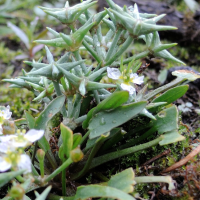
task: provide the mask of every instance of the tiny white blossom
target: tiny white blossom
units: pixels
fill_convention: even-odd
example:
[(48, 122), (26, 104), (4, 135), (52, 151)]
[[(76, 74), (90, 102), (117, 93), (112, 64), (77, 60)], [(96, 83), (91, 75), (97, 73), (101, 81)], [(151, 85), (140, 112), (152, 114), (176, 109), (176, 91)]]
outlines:
[(0, 172), (4, 172), (12, 168), (15, 170), (19, 170), (23, 169), (26, 171), (23, 173), (30, 173), (32, 171), (31, 168), (31, 161), (28, 155), (24, 154), (20, 154), (19, 152), (13, 151), (7, 151), (7, 153), (4, 153), (0, 155)]
[(3, 132), (3, 128), (2, 127), (3, 121), (11, 118), (12, 112), (10, 112), (10, 106), (8, 105), (7, 107), (3, 106), (0, 106), (0, 134), (4, 133)]
[(12, 114), (12, 112), (10, 112), (10, 106), (8, 105), (7, 107), (1, 106), (0, 107), (0, 117), (4, 119), (10, 119)]
[(135, 92), (136, 91), (134, 85), (135, 84), (141, 85), (144, 81), (143, 82), (144, 76), (139, 77), (136, 73), (132, 73), (132, 71), (127, 72), (126, 69), (121, 73), (119, 69), (115, 68), (113, 68), (107, 67), (107, 73), (108, 77), (114, 80), (118, 80), (116, 81), (119, 82), (122, 89), (128, 91), (130, 95), (133, 95)]
[(16, 148), (21, 147), (26, 147), (30, 145), (34, 142), (38, 140), (43, 137), (44, 133), (44, 130), (40, 130), (30, 129), (25, 135), (25, 131), (23, 131), (17, 130), (17, 133), (14, 135), (10, 135), (0, 136), (0, 150), (2, 153), (1, 148), (2, 150), (2, 145), (6, 144), (4, 143), (9, 143), (10, 147)]

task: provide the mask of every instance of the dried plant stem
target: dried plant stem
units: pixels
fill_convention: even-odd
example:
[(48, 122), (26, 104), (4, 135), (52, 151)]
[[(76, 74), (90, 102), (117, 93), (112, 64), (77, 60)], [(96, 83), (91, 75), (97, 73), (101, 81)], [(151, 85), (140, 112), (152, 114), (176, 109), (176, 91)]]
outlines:
[(160, 173), (164, 173), (169, 172), (178, 168), (184, 165), (189, 161), (200, 152), (200, 145), (195, 149), (183, 159), (173, 165), (169, 167)]

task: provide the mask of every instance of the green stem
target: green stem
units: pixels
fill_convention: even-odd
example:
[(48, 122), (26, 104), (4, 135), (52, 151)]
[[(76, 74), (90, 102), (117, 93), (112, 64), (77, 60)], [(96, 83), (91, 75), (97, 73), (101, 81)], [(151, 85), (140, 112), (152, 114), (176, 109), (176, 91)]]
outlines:
[(69, 95), (68, 97), (67, 95), (67, 104), (68, 114), (68, 118), (72, 118), (72, 116), (73, 112), (72, 114), (73, 108), (73, 95)]
[(44, 162), (40, 162), (40, 161), (39, 159), (40, 170), (41, 178), (45, 177), (44, 176)]
[(176, 78), (175, 80), (163, 86), (156, 89), (144, 96), (144, 100), (148, 100), (152, 98), (158, 94), (167, 90), (173, 87), (186, 80), (185, 78)]
[(24, 178), (20, 175), (16, 176), (16, 178), (20, 183), (24, 183), (25, 182)]
[[(57, 96), (61, 96), (62, 95), (59, 84), (58, 82), (53, 81), (54, 86)], [(67, 118), (67, 112), (65, 107), (65, 103), (62, 107), (61, 112), (64, 118)]]
[(58, 196), (59, 195), (49, 194), (47, 198), (47, 200), (60, 200), (62, 198), (64, 200), (74, 200), (74, 196), (70, 197)]
[(82, 138), (81, 143), (80, 141), (80, 145), (84, 143), (88, 136), (89, 136), (90, 132), (88, 131)]
[(73, 163), (72, 159), (70, 158), (69, 158), (59, 167), (51, 174), (45, 179), (45, 182), (48, 182), (61, 172), (65, 169), (71, 164)]
[(115, 60), (121, 56), (124, 52), (131, 44), (133, 40), (134, 39), (130, 36), (129, 36), (118, 51), (115, 53), (115, 55), (106, 62), (105, 66), (111, 65)]
[(97, 90), (93, 90), (94, 97), (96, 101), (97, 106), (100, 102), (100, 100)]
[(31, 164), (32, 170), (32, 174), (35, 176), (39, 176), (39, 174), (35, 168), (33, 164)]
[(38, 141), (36, 141), (35, 144), (32, 157), (31, 159), (33, 166), (34, 164), (34, 162), (37, 149)]
[(87, 118), (87, 115), (84, 115), (74, 120), (75, 123), (79, 125)]
[(140, 137), (131, 139), (128, 143), (125, 144), (120, 146), (119, 149), (122, 149), (127, 148), (131, 146), (133, 146), (139, 143), (145, 139), (147, 138), (153, 133), (157, 130), (157, 127), (151, 127), (149, 130), (142, 135)]
[[(62, 195), (65, 196), (66, 196), (66, 170), (65, 168), (62, 172)], [(64, 163), (64, 162), (63, 161), (63, 163)]]
[(98, 41), (98, 37), (96, 33), (95, 35), (94, 33), (93, 38), (94, 47), (97, 53), (98, 57), (100, 57), (101, 60), (103, 60), (103, 57), (101, 48), (101, 44), (99, 40)]
[[(134, 58), (135, 62), (137, 60), (145, 57), (148, 56), (149, 52), (150, 51), (145, 51), (143, 52), (138, 54), (123, 60), (123, 64), (127, 64), (133, 60)], [(120, 62), (115, 62), (111, 65), (114, 66), (120, 66)]]
[(71, 180), (76, 180), (80, 178), (86, 174), (86, 173), (89, 169), (90, 165), (92, 161), (92, 160), (98, 151), (99, 149), (100, 148), (107, 137), (107, 136), (102, 135), (96, 142), (96, 143), (93, 148), (85, 165), (84, 164), (84, 168), (79, 172), (72, 175)]
[(52, 166), (54, 170), (58, 167), (55, 159), (53, 155), (52, 154), (51, 150), (49, 150), (45, 153), (47, 154), (45, 155), (49, 161)]
[(101, 153), (100, 151), (101, 155), (104, 154), (105, 151), (109, 149), (115, 144), (116, 144), (120, 141), (121, 141), (124, 135), (124, 134), (120, 128), (115, 135), (111, 138), (105, 142), (105, 143), (101, 148)]
[(77, 93), (76, 92), (76, 97), (73, 105), (72, 112), (72, 117), (75, 119), (77, 119), (80, 113), (81, 104), (81, 100), (82, 98), (81, 94)]
[[(82, 60), (82, 59), (79, 53), (79, 50), (75, 51), (73, 53), (75, 57), (77, 60), (78, 61)], [(80, 65), (85, 75), (87, 73), (87, 69), (84, 63), (81, 63)]]
[(104, 156), (100, 156), (96, 158), (94, 158), (91, 164), (90, 169), (91, 169), (102, 164), (115, 159), (123, 156), (131, 154), (138, 151), (143, 150), (156, 145), (163, 139), (163, 136), (160, 136), (160, 137), (156, 139), (146, 143), (136, 146), (125, 149), (118, 151), (117, 151), (103, 155)]

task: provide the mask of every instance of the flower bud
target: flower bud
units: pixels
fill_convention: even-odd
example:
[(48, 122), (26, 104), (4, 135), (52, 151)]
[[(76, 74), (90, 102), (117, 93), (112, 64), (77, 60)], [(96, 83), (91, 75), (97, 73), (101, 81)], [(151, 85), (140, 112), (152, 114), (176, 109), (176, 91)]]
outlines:
[(9, 196), (17, 200), (22, 200), (25, 194), (25, 191), (23, 187), (19, 184), (16, 184), (18, 185), (13, 186), (9, 192)]
[(42, 149), (38, 149), (37, 152), (37, 157), (39, 161), (39, 162), (43, 162), (44, 161), (45, 153)]
[(15, 125), (14, 121), (9, 120), (5, 119), (3, 122), (2, 127), (3, 131), (2, 131), (4, 135), (8, 135), (15, 134)]
[(73, 161), (74, 162), (78, 162), (82, 159), (84, 155), (80, 148), (80, 146), (79, 146), (70, 152), (70, 156)]

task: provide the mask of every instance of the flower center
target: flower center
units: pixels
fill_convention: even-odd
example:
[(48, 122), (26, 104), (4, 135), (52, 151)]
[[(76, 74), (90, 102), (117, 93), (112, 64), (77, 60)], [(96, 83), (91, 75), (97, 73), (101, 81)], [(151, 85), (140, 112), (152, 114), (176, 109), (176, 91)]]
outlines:
[(20, 156), (19, 152), (7, 151), (6, 156), (4, 158), (7, 163), (11, 163), (13, 166), (16, 166), (19, 161), (20, 157)]
[(121, 79), (123, 82), (124, 83), (128, 85), (130, 85), (130, 82), (133, 82), (134, 77), (132, 78), (131, 79), (130, 74), (132, 74), (132, 70), (129, 70), (125, 69), (121, 72), (121, 76), (118, 78)]

